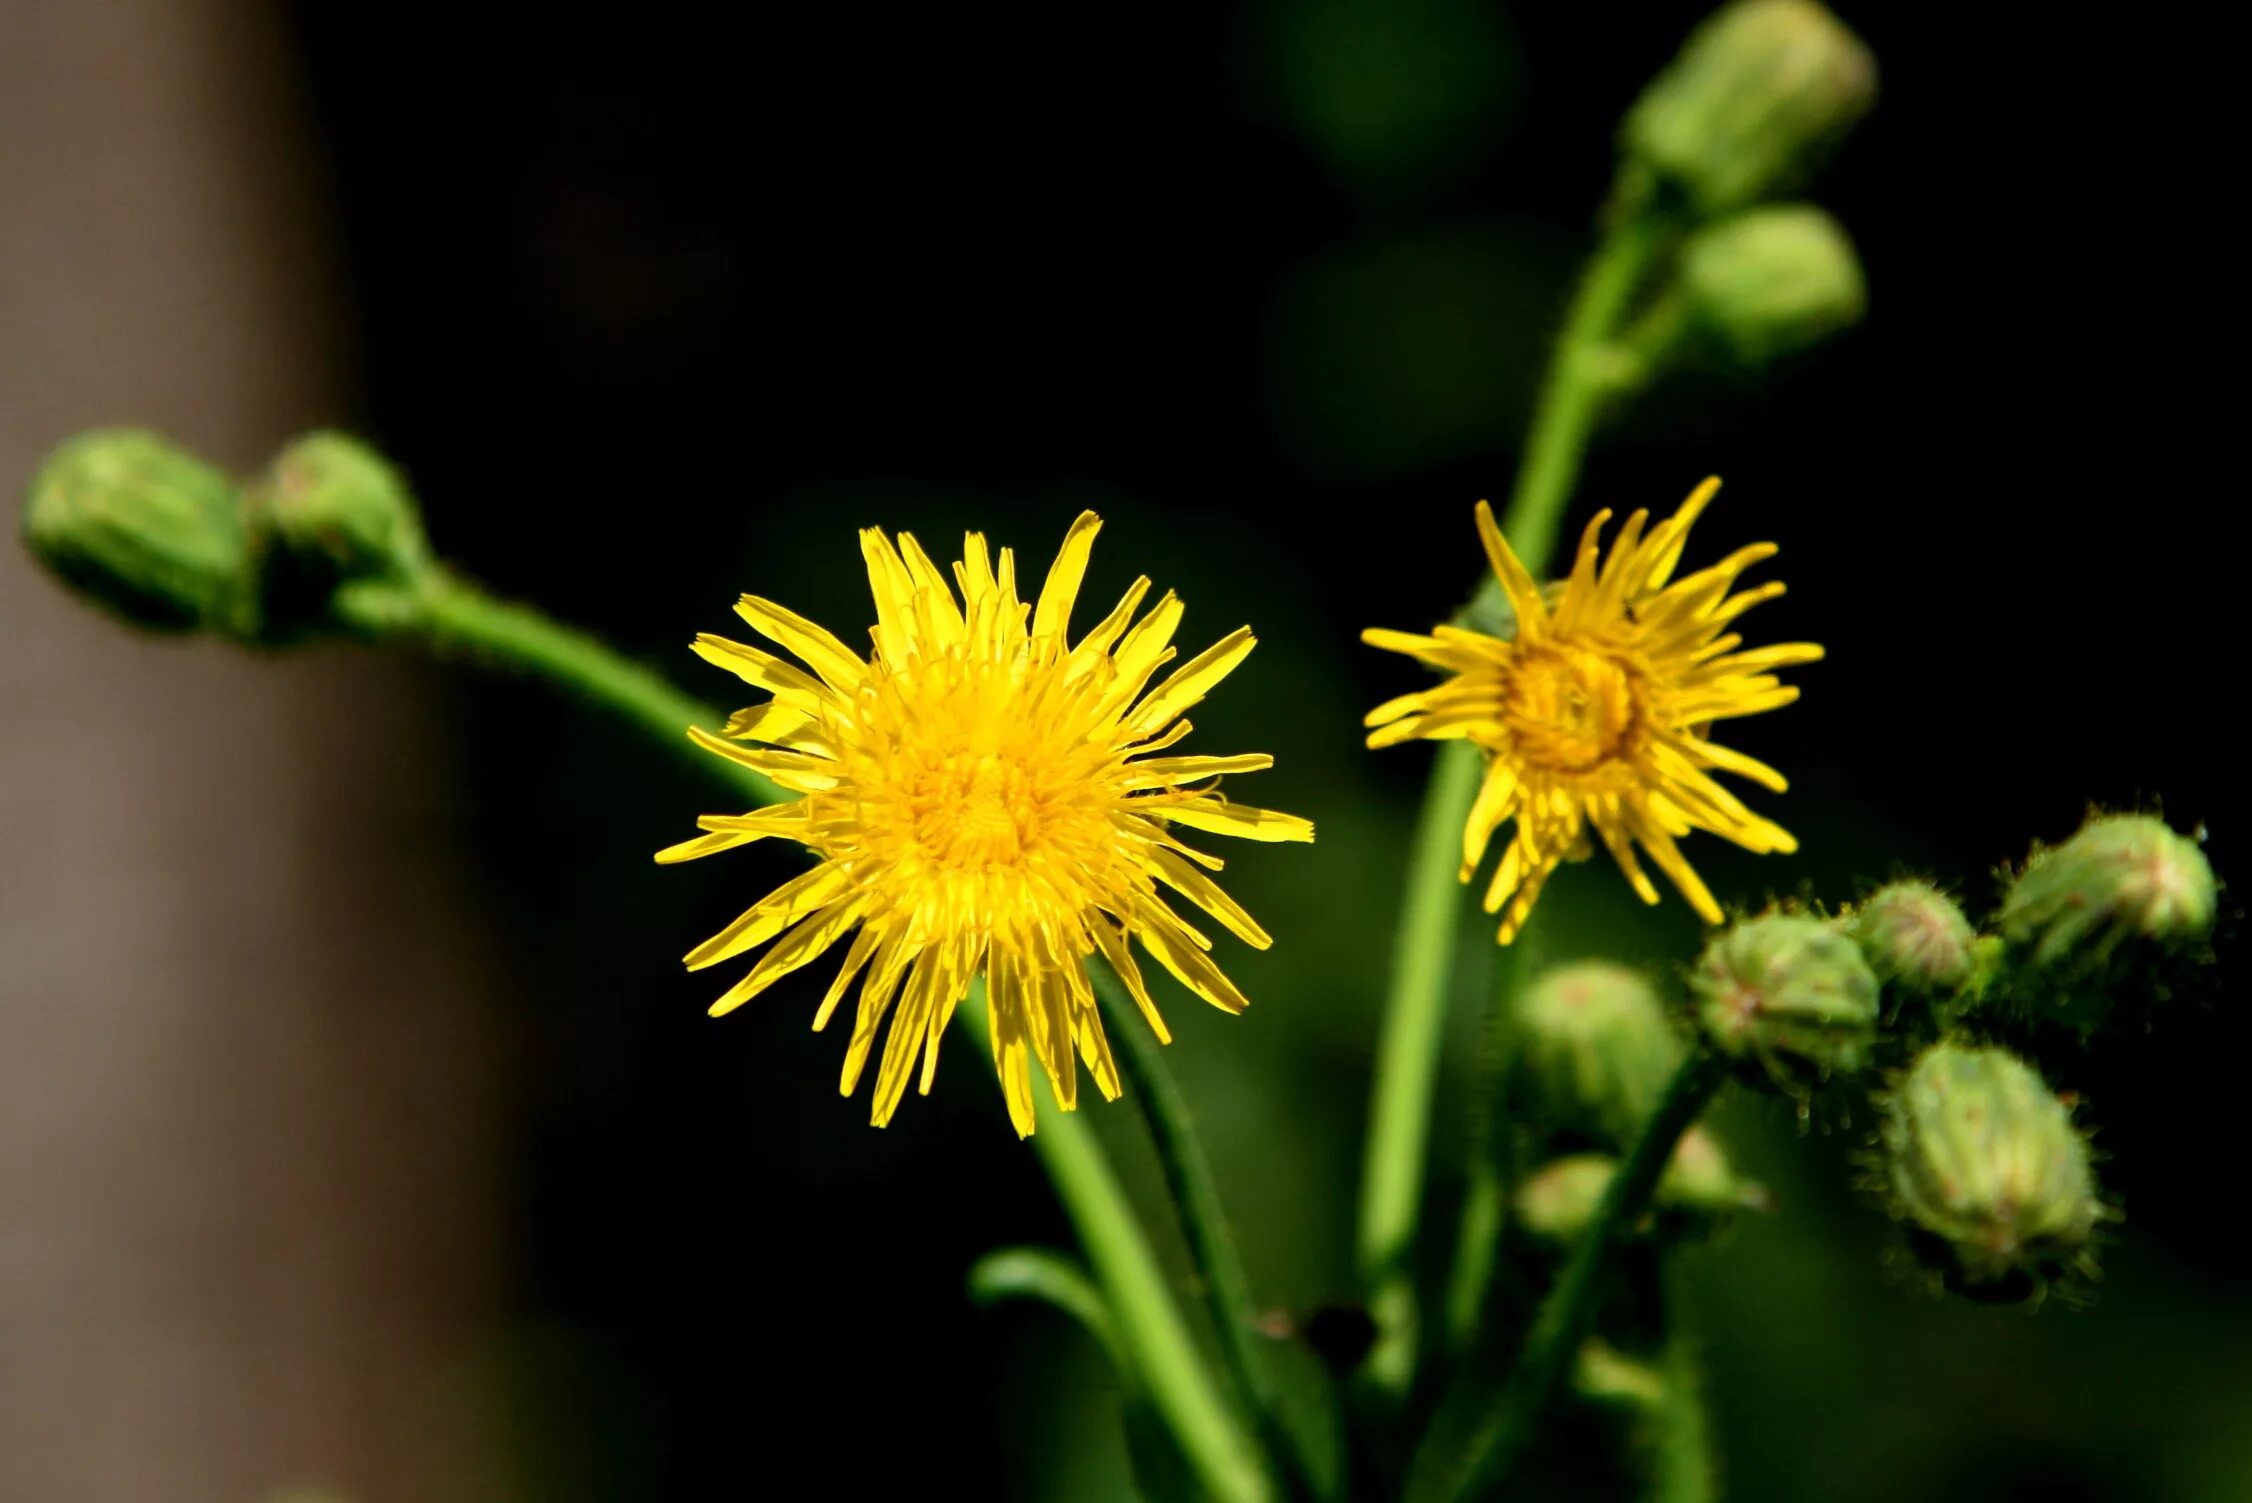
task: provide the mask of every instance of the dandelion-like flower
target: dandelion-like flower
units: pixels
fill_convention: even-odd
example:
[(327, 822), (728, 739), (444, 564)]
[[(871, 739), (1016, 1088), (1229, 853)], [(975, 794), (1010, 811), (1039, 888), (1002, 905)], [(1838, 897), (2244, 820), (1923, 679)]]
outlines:
[(750, 813), (701, 817), (702, 835), (658, 853), (659, 862), (687, 861), (772, 836), (798, 840), (822, 858), (685, 957), (697, 970), (776, 942), (711, 1008), (715, 1016), (732, 1010), (858, 930), (812, 1024), (823, 1029), (856, 977), (864, 977), (839, 1089), (851, 1095), (889, 1016), (871, 1120), (889, 1122), (920, 1059), (920, 1091), (930, 1091), (945, 1027), (975, 978), (986, 978), (995, 1065), (1019, 1136), (1035, 1129), (1029, 1063), (1038, 1060), (1064, 1110), (1076, 1105), (1075, 1052), (1107, 1099), (1119, 1094), (1118, 1075), (1085, 965), (1100, 950), (1161, 1040), (1170, 1039), (1128, 944), (1133, 939), (1196, 995), (1231, 1013), (1249, 1004), (1209, 956), (1210, 941), (1161, 899), (1166, 886), (1256, 949), (1272, 940), (1207, 874), (1223, 863), (1177, 839), (1176, 827), (1266, 841), (1310, 841), (1309, 821), (1228, 801), (1213, 779), (1272, 766), (1270, 755), (1162, 756), (1192, 729), (1181, 716), (1240, 664), (1256, 643), (1245, 627), (1150, 684), (1170, 660), (1184, 606), (1170, 591), (1136, 621), (1151, 581), (1138, 578), (1107, 617), (1072, 644), (1066, 633), (1100, 521), (1091, 511), (1074, 521), (1035, 603), (1018, 598), (1014, 554), (970, 533), (950, 584), (911, 535), (859, 534), (878, 615), (866, 660), (826, 630), (761, 597), (743, 596), (737, 614), (812, 670), (723, 637), (700, 635), (693, 650), (773, 697), (732, 717), (723, 736), (691, 729), (700, 745), (763, 774), (800, 797)]
[(1787, 831), (1752, 812), (1711, 775), (1727, 771), (1781, 793), (1787, 780), (1767, 764), (1709, 740), (1711, 723), (1780, 708), (1799, 697), (1771, 671), (1821, 658), (1819, 645), (1796, 643), (1746, 650), (1728, 626), (1751, 607), (1784, 593), (1780, 582), (1731, 593), (1743, 572), (1777, 552), (1774, 544), (1749, 545), (1703, 571), (1673, 579), (1688, 532), (1719, 486), (1709, 478), (1669, 520), (1647, 530), (1648, 512), (1635, 511), (1600, 557), (1607, 509), (1589, 522), (1568, 579), (1544, 592), (1510, 548), (1485, 502), (1475, 509), (1481, 540), (1517, 620), (1509, 640), (1441, 624), (1427, 636), (1376, 628), (1362, 634), (1372, 646), (1408, 654), (1450, 674), (1438, 687), (1389, 700), (1366, 716), (1371, 748), (1417, 739), (1468, 739), (1488, 758), (1485, 776), (1463, 832), (1461, 879), (1468, 882), (1500, 825), (1514, 820), (1514, 834), (1484, 895), (1486, 912), (1501, 912), (1500, 943), (1513, 941), (1559, 862), (1588, 854), (1590, 831), (1604, 843), (1645, 903), (1660, 899), (1636, 852), (1643, 848), (1707, 923), (1721, 923), (1722, 910), (1679, 848), (1678, 838), (1705, 829), (1756, 853), (1793, 851), (1797, 844)]

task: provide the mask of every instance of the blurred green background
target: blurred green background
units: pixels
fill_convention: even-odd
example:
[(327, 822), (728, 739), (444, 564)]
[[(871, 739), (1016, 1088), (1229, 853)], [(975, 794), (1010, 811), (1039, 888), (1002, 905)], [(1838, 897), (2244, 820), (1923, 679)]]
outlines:
[[(1365, 753), (1357, 720), (1414, 670), (1356, 645), (1362, 625), (1427, 626), (1474, 583), (1473, 501), (1506, 494), (1535, 378), (1610, 168), (1614, 122), (1703, 10), (1324, 0), (1130, 11), (721, 13), (660, 5), (471, 23), (449, 6), (12, 3), (0, 29), (0, 455), (15, 476), (79, 427), (144, 421), (242, 468), (316, 422), (367, 433), (414, 475), (437, 548), (476, 576), (591, 627), (718, 701), (733, 691), (683, 650), (752, 589), (854, 637), (870, 614), (850, 529), (911, 529), (944, 558), (970, 526), (1043, 562), (1081, 505), (1105, 514), (1089, 598), (1147, 572), (1188, 600), (1188, 638), (1255, 623), (1262, 648), (1198, 717), (1196, 749), (1273, 751), (1256, 800), (1316, 818), (1318, 845), (1231, 852), (1230, 885), (1280, 941), (1226, 961), (1258, 1006), (1231, 1020), (1170, 989), (1174, 1066), (1206, 1136), (1261, 1298), (1291, 1316), (1351, 1296), (1350, 1230), (1377, 1002), (1425, 748)], [(798, 978), (721, 1024), (674, 958), (794, 868), (780, 849), (663, 871), (647, 859), (725, 801), (690, 770), (543, 688), (329, 650), (272, 662), (124, 639), (11, 556), (5, 564), (5, 902), (0, 904), (0, 1495), (60, 1497), (681, 1498), (888, 1494), (941, 1481), (1023, 1499), (1128, 1497), (1109, 1377), (1086, 1342), (1043, 1310), (971, 1310), (961, 1275), (988, 1246), (1068, 1236), (969, 1050), (884, 1133), (832, 1090), (843, 1040), (805, 1031), (825, 973)], [(2235, 555), (2219, 538), (2242, 381), (2214, 361), (2243, 340), (2228, 47), (2187, 14), (2042, 15), (1844, 6), (1884, 69), (1882, 101), (1818, 187), (1860, 246), (1872, 291), (1864, 327), (1759, 382), (1708, 371), (1672, 379), (1597, 439), (1578, 506), (1669, 507), (1710, 471), (1728, 480), (1696, 551), (1775, 538), (1792, 595), (1754, 617), (1757, 636), (1829, 643), (1799, 707), (1743, 725), (1739, 744), (1791, 772), (1796, 858), (1692, 852), (1723, 900), (1852, 895), (1899, 870), (1938, 875), (1981, 909), (1998, 865), (2073, 829), (2090, 801), (2161, 807), (2232, 875), (2239, 758), (2221, 734), (2243, 644)], [(1800, 1126), (1784, 1108), (1736, 1099), (1725, 1136), (1778, 1204), (1691, 1261), (1731, 1497), (2228, 1501), (2252, 1496), (2252, 1275), (2234, 1224), (2246, 1026), (2213, 991), (2050, 1072), (2084, 1097), (2124, 1220), (2091, 1309), (1993, 1310), (1931, 1298), (1851, 1179), (1866, 1120)], [(1646, 912), (1599, 861), (1551, 888), (1546, 953), (1685, 961), (1699, 928), (1680, 902)], [(1448, 1227), (1475, 1014), (1459, 1008), (1430, 1215)], [(1131, 1111), (1091, 1110), (1146, 1206), (1161, 1206)]]

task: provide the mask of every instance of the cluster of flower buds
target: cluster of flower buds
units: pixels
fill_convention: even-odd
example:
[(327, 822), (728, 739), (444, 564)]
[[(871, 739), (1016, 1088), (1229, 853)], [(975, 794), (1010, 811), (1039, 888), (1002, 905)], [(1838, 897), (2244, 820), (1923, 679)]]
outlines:
[(1860, 320), (1866, 305), (1866, 282), (1851, 238), (1832, 216), (1813, 204), (1777, 202), (1797, 190), (1875, 100), (1876, 69), (1869, 51), (1851, 31), (1814, 0), (1737, 0), (1708, 18), (1633, 106), (1622, 128), (1621, 145), (1630, 174), (1653, 186), (1661, 207), (1687, 223), (1673, 275), (1620, 345), (1624, 370), (1645, 373), (1691, 351), (1729, 367), (1750, 371), (1807, 348)]
[(285, 447), (264, 476), (243, 485), (152, 432), (98, 429), (71, 439), (53, 453), (33, 481), (23, 515), (28, 548), (60, 577), (97, 603), (144, 627), (208, 631), (241, 641), (271, 644), (325, 626), (330, 595), (341, 582), (357, 580), (411, 581), (431, 566), (415, 501), (399, 474), (364, 445), (335, 433), (312, 433)]
[(1879, 982), (1856, 943), (1836, 922), (1810, 914), (1774, 912), (1737, 922), (1710, 940), (1689, 975), (1697, 1020), (1708, 1045), (1739, 1066), (1739, 1074), (1756, 1083), (1769, 1083), (1799, 1096), (1831, 1078), (1856, 1074), (1867, 1064), (1880, 1019)]
[(2097, 1195), (2086, 1139), (2065, 1105), (2030, 1065), (2004, 1049), (1944, 1041), (1925, 1050), (1904, 1073), (1890, 1094), (1883, 1126), (1885, 1188), (1914, 1243), (1953, 1288), (1984, 1299), (2015, 1300), (2046, 1290), (2059, 1276), (2091, 1269), (2089, 1242), (2106, 1213)]

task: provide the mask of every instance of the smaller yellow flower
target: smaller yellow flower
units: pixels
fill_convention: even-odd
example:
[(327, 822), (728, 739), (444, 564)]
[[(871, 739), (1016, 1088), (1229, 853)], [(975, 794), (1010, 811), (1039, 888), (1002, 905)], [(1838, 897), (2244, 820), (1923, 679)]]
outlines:
[(1515, 831), (1484, 896), (1487, 913), (1503, 910), (1498, 942), (1513, 941), (1559, 862), (1588, 855), (1591, 829), (1646, 903), (1660, 900), (1636, 853), (1641, 846), (1707, 923), (1721, 923), (1722, 910), (1676, 843), (1693, 830), (1711, 831), (1755, 853), (1789, 853), (1797, 844), (1787, 831), (1754, 813), (1710, 775), (1723, 770), (1782, 793), (1787, 780), (1767, 764), (1709, 740), (1712, 722), (1779, 709), (1799, 696), (1771, 670), (1821, 659), (1820, 646), (1801, 642), (1748, 650), (1727, 626), (1748, 609), (1785, 592), (1779, 581), (1730, 594), (1743, 572), (1779, 551), (1772, 543), (1749, 545), (1703, 571), (1673, 579), (1689, 530), (1720, 484), (1708, 478), (1672, 518), (1646, 531), (1648, 512), (1635, 511), (1598, 564), (1607, 509), (1587, 525), (1569, 578), (1544, 593), (1511, 549), (1486, 502), (1475, 508), (1481, 540), (1517, 620), (1511, 641), (1441, 624), (1427, 636), (1374, 628), (1362, 635), (1371, 646), (1408, 654), (1452, 675), (1436, 688), (1387, 701), (1365, 717), (1372, 749), (1415, 739), (1468, 739), (1487, 756), (1487, 771), (1464, 830), (1461, 879), (1469, 882), (1497, 828), (1514, 819)]

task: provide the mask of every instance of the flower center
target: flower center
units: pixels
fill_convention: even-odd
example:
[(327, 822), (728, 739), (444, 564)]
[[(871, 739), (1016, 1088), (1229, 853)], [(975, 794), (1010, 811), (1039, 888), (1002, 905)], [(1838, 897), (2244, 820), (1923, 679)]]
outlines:
[(1641, 719), (1634, 676), (1619, 661), (1598, 651), (1570, 645), (1547, 644), (1523, 649), (1503, 689), (1503, 716), (1525, 760), (1558, 772), (1589, 772), (1627, 751)]
[(918, 802), (917, 838), (935, 864), (959, 871), (1018, 864), (1040, 837), (1036, 798), (1024, 766), (1015, 760), (990, 754), (952, 757), (929, 771)]

